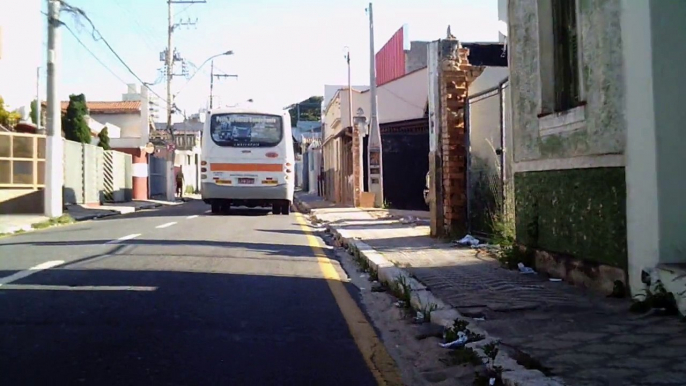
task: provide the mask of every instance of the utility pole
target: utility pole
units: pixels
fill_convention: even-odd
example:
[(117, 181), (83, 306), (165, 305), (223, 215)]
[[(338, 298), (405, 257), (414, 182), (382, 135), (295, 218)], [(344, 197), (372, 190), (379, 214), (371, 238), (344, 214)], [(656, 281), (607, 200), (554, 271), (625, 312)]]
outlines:
[(57, 89), (58, 69), (57, 63), (59, 56), (58, 50), (60, 42), (60, 36), (58, 28), (61, 23), (59, 18), (60, 14), (60, 2), (56, 0), (48, 0), (48, 41), (47, 64), (47, 117), (46, 148), (44, 201), (44, 212), (46, 216), (51, 218), (60, 217), (63, 213), (62, 187), (63, 183), (63, 141), (61, 133), (61, 108)]
[(348, 116), (351, 127), (353, 126), (353, 115), (352, 110), (353, 106), (352, 99), (351, 74), (350, 59), (350, 54), (349, 49), (345, 57), (347, 64), (347, 73), (348, 91), (349, 107)]
[[(174, 102), (172, 96), (172, 81), (174, 74), (174, 62), (176, 58), (174, 55), (174, 51), (172, 44), (172, 37), (174, 30), (178, 26), (195, 24), (191, 22), (174, 24), (173, 19), (173, 12), (172, 8), (173, 4), (187, 4), (206, 3), (206, 1), (188, 0), (167, 0), (168, 8), (168, 26), (167, 46), (165, 58), (166, 75), (167, 117), (167, 130), (171, 138), (172, 146), (169, 150), (172, 166), (172, 171), (175, 161), (175, 152), (176, 144), (174, 132), (172, 126), (172, 110), (174, 107)], [(173, 200), (173, 194), (172, 181), (168, 180), (168, 187), (167, 198)]]
[(370, 89), (371, 105), (370, 134), (368, 144), (369, 190), (372, 191), (374, 185), (378, 185), (376, 189), (378, 193), (378, 198), (377, 202), (382, 204), (384, 199), (383, 184), (383, 174), (382, 147), (380, 129), (378, 121), (377, 87), (376, 82), (376, 64), (375, 59), (374, 36), (373, 13), (371, 1), (368, 8), (370, 40)]
[(215, 77), (220, 78), (227, 78), (232, 77), (237, 79), (238, 75), (220, 74), (214, 74), (214, 69), (213, 60), (211, 63), (211, 70), (210, 91), (210, 104), (209, 106), (211, 110), (213, 107), (213, 87), (214, 79)]
[(167, 45), (165, 65), (166, 67), (166, 91), (167, 113), (167, 129), (171, 136), (173, 143), (174, 139), (172, 128), (172, 92), (171, 88), (173, 75), (173, 60), (172, 37), (174, 27), (173, 22), (172, 5), (172, 1), (168, 0), (168, 30)]
[(40, 87), (40, 73), (41, 69), (40, 65), (37, 69), (36, 74), (37, 75), (36, 82), (36, 115), (37, 119), (36, 122), (37, 128), (36, 132), (40, 135), (42, 130), (41, 123), (41, 110)]

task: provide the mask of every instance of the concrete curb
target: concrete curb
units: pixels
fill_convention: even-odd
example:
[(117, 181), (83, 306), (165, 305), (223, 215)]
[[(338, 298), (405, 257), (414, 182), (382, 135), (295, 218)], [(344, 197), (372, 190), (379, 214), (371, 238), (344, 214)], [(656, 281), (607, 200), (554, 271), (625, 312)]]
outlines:
[[(72, 216), (67, 209), (63, 213), (71, 216), (75, 223), (109, 217), (133, 213), (144, 210), (157, 208), (163, 206), (163, 204), (157, 203), (149, 203), (151, 204), (142, 205), (138, 207), (125, 207), (126, 209), (133, 208), (133, 210), (124, 211), (112, 210), (101, 210), (106, 213), (90, 214), (86, 214), (78, 216)], [(27, 224), (29, 225), (17, 226), (9, 229), (2, 234), (6, 236), (15, 234), (21, 232), (29, 232), (61, 226), (63, 225), (55, 225), (45, 228), (34, 228), (34, 224)]]
[(311, 209), (310, 205), (305, 202), (301, 200), (295, 195), (294, 194), (294, 198), (293, 203), (298, 211), (304, 214), (310, 214), (312, 209)]
[[(436, 310), (430, 313), (430, 322), (443, 327), (452, 326), (456, 319), (471, 321), (469, 329), (473, 332), (484, 336), (485, 340), (467, 344), (471, 348), (480, 355), (485, 364), (490, 361), (482, 349), (490, 343), (500, 341), (490, 335), (484, 330), (477, 327), (472, 319), (463, 316), (456, 310), (431, 293), (426, 286), (415, 279), (403, 269), (398, 267), (373, 248), (362, 241), (349, 236), (345, 229), (339, 229), (335, 226), (327, 225), (327, 229), (341, 245), (347, 248), (355, 255), (365, 259), (372, 268), (377, 272), (379, 280), (387, 285), (394, 283), (402, 277), (409, 284), (412, 293), (410, 302), (413, 309), (423, 312), (429, 305), (435, 305)], [(492, 366), (502, 367), (503, 372), (501, 378), (504, 384), (508, 386), (563, 386), (564, 384), (557, 380), (546, 376), (538, 370), (530, 370), (520, 365), (507, 354), (500, 350)]]

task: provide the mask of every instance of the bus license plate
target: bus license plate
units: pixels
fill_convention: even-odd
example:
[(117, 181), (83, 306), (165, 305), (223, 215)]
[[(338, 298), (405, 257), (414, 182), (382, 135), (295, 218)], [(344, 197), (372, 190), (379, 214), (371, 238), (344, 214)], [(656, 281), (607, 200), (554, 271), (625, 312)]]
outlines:
[(239, 178), (238, 181), (239, 184), (254, 184), (254, 178)]

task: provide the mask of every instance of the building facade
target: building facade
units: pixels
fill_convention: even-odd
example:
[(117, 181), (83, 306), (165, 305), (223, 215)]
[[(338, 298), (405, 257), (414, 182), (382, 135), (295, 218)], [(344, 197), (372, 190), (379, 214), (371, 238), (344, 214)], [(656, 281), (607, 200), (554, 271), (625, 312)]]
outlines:
[(511, 85), (512, 126), (517, 240), (536, 250), (536, 268), (561, 276), (574, 283), (608, 292), (619, 282), (628, 283), (633, 293), (642, 291), (641, 273), (661, 266), (686, 262), (686, 207), (676, 191), (685, 191), (686, 177), (668, 168), (686, 164), (686, 156), (673, 144), (686, 143), (686, 132), (678, 127), (686, 119), (685, 110), (668, 101), (684, 86), (685, 71), (677, 64), (686, 52), (686, 47), (678, 36), (685, 36), (686, 2), (614, 0), (579, 0), (566, 2), (549, 0), (509, 0), (507, 7), (509, 61)]

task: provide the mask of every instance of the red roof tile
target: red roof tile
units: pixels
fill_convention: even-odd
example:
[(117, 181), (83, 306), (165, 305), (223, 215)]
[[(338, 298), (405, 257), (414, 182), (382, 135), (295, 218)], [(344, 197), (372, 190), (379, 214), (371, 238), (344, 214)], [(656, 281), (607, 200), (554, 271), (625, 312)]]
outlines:
[[(90, 113), (91, 114), (138, 114), (141, 110), (141, 101), (90, 101), (86, 103)], [(69, 102), (67, 101), (61, 101), (61, 108), (63, 112), (67, 109)]]

